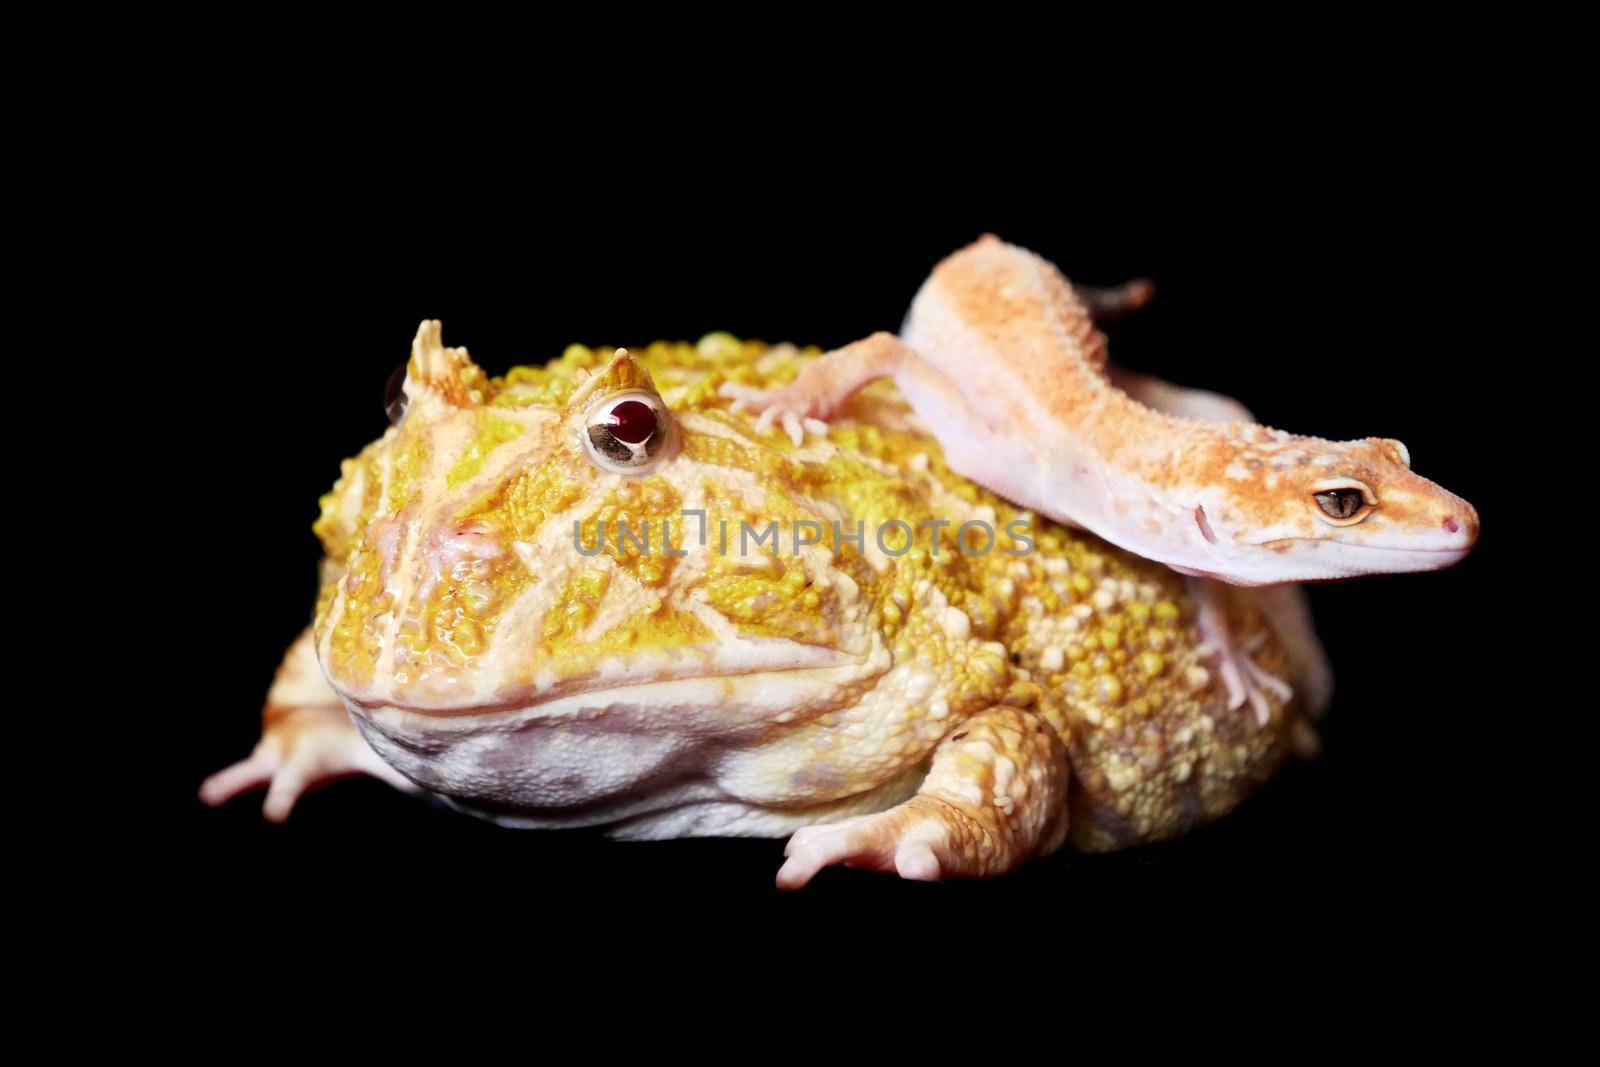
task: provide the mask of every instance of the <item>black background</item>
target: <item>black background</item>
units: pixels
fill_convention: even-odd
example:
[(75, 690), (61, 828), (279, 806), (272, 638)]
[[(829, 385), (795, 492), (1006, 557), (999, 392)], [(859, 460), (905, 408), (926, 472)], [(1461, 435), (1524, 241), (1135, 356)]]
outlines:
[[(418, 917), (455, 907), (644, 924), (709, 904), (727, 929), (762, 914), (792, 921), (862, 908), (917, 924), (963, 913), (1022, 914), (1134, 899), (1285, 903), (1312, 918), (1359, 910), (1419, 915), (1504, 861), (1485, 825), (1481, 781), (1492, 759), (1491, 706), (1506, 667), (1481, 619), (1506, 597), (1497, 579), (1509, 486), (1498, 475), (1499, 443), (1477, 430), (1474, 414), (1499, 403), (1495, 382), (1475, 369), (1500, 343), (1480, 322), (1502, 276), (1477, 232), (1462, 229), (1464, 130), (1447, 117), (1423, 136), (1404, 110), (1345, 100), (1223, 129), (1202, 115), (1150, 134), (1136, 159), (1081, 134), (1040, 155), (1024, 132), (991, 127), (958, 162), (864, 144), (805, 155), (709, 143), (570, 159), (546, 148), (514, 161), (475, 162), (468, 146), (444, 140), (374, 170), (318, 166), (332, 138), (291, 159), (264, 147), (216, 163), (221, 186), (193, 185), (178, 338), (170, 357), (186, 404), (162, 427), (187, 555), (215, 612), (191, 632), (166, 751), (163, 881), (180, 907), (213, 920), (385, 909)], [(465, 345), (490, 374), (556, 356), (568, 342), (633, 345), (717, 331), (831, 347), (897, 324), (936, 259), (989, 230), (1046, 255), (1076, 281), (1104, 285), (1146, 274), (1158, 283), (1156, 303), (1111, 333), (1117, 363), (1237, 397), (1273, 426), (1335, 438), (1388, 435), (1408, 444), (1417, 470), (1475, 503), (1485, 530), (1475, 555), (1448, 573), (1383, 577), (1311, 589), (1313, 609), (1338, 679), (1320, 761), (1289, 765), (1267, 791), (1221, 822), (1173, 843), (1107, 856), (1056, 855), (998, 882), (914, 886), (869, 873), (829, 869), (798, 896), (774, 892), (781, 841), (609, 842), (595, 832), (523, 833), (502, 830), (364, 781), (344, 781), (303, 798), (282, 828), (261, 821), (258, 795), (209, 811), (192, 798), (203, 776), (248, 753), (271, 672), (310, 613), (318, 548), (308, 528), (341, 460), (383, 431), (382, 388), (422, 317), (442, 318), (447, 344)]]

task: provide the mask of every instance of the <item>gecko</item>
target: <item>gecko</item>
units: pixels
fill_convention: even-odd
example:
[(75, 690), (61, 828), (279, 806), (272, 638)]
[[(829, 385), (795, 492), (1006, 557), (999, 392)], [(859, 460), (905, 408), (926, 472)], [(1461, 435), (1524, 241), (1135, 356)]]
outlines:
[[(952, 469), (1011, 501), (1190, 577), (1206, 640), (1235, 703), (1250, 701), (1260, 717), (1268, 713), (1262, 690), (1280, 691), (1284, 682), (1256, 668), (1226, 623), (1216, 583), (1256, 587), (1440, 569), (1464, 559), (1478, 538), (1480, 517), (1468, 502), (1413, 471), (1407, 446), (1389, 437), (1337, 442), (1262, 426), (1237, 400), (1112, 367), (1100, 323), (1130, 312), (1150, 299), (1151, 286), (1143, 281), (1112, 290), (1075, 289), (1053, 263), (989, 234), (938, 263), (914, 298), (899, 337), (882, 331), (811, 362), (788, 386), (764, 390), (727, 382), (723, 394), (760, 412), (759, 427), (782, 428), (795, 440), (821, 426), (868, 382), (891, 377), (943, 447)], [(1291, 643), (1308, 650), (1316, 647), (1302, 596), (1287, 590), (1270, 595)], [(1331, 681), (1307, 651), (1307, 681), (1323, 704)]]
[[(1467, 554), (1479, 531), (1471, 506), (1411, 472), (1406, 447), (1388, 438), (1334, 443), (1264, 428), (1236, 401), (1110, 367), (1099, 326), (1147, 301), (1149, 285), (1077, 291), (1041, 258), (988, 237), (942, 262), (917, 297), (900, 338), (882, 333), (829, 354), (708, 334), (697, 345), (656, 343), (636, 355), (571, 346), (560, 359), (490, 378), (430, 320), (419, 329), (383, 435), (345, 463), (314, 527), (325, 551), (314, 621), (291, 648), (266, 699), (260, 744), (200, 787), (208, 805), (265, 787), (264, 815), (281, 822), (307, 790), (349, 773), (366, 774), (510, 827), (600, 826), (617, 837), (790, 836), (776, 884), (797, 890), (830, 865), (859, 866), (914, 879), (997, 876), (1062, 847), (1101, 852), (1170, 838), (1230, 812), (1293, 754), (1310, 755), (1332, 681), (1297, 582), (1446, 566)], [(776, 545), (707, 532), (778, 529), (788, 531)]]

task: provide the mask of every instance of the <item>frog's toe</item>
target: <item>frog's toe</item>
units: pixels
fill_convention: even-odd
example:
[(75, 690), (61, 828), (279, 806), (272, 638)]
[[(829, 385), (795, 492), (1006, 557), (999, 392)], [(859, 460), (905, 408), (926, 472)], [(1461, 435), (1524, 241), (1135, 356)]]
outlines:
[(317, 777), (315, 763), (321, 760), (304, 745), (297, 746), (294, 756), (286, 761), (281, 754), (282, 746), (272, 738), (258, 746), (251, 756), (209, 777), (200, 787), (199, 797), (208, 806), (219, 806), (243, 794), (265, 787), (268, 792), (261, 811), (269, 822), (283, 822), (291, 812), (295, 803)]
[(244, 793), (267, 787), (262, 813), (269, 822), (285, 822), (301, 795), (331, 781), (357, 775), (370, 775), (404, 790), (415, 790), (415, 786), (381, 760), (364, 741), (341, 709), (311, 707), (291, 709), (272, 709), (270, 730), (249, 757), (209, 777), (201, 786), (198, 797), (209, 806), (218, 806)]
[(199, 791), (199, 799), (208, 806), (219, 806), (239, 795), (259, 788), (271, 781), (275, 762), (259, 750), (251, 756), (209, 776), (202, 784)]
[(785, 848), (786, 861), (776, 876), (779, 889), (801, 889), (824, 867), (838, 864), (896, 874), (909, 880), (938, 880), (943, 872), (936, 850), (943, 829), (932, 820), (906, 821), (899, 810), (855, 817), (832, 823), (803, 828), (795, 833)]
[(897, 873), (908, 880), (931, 881), (938, 880), (942, 874), (942, 869), (936, 854), (930, 846), (922, 842), (910, 841), (902, 843), (897, 849), (895, 856), (895, 865)]
[(287, 819), (297, 801), (312, 785), (314, 776), (312, 768), (300, 762), (285, 765), (274, 775), (262, 808), (263, 817), (269, 822), (280, 823)]

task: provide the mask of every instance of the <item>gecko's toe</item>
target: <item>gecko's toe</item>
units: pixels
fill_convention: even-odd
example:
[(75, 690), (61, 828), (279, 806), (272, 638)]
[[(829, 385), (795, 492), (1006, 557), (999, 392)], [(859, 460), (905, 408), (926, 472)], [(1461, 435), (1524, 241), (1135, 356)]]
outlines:
[(1294, 697), (1294, 689), (1290, 684), (1275, 674), (1261, 667), (1249, 658), (1245, 662), (1255, 686), (1270, 693), (1280, 702), (1286, 704)]
[(725, 382), (718, 388), (718, 395), (734, 401), (733, 410), (759, 406), (768, 400), (769, 395), (768, 391), (739, 383), (731, 382)]
[(758, 412), (754, 429), (763, 435), (780, 426), (796, 448), (802, 446), (806, 434), (825, 438), (829, 430), (827, 422), (817, 416), (818, 406), (810, 397), (791, 388), (775, 390), (762, 390), (739, 383), (725, 382), (718, 389), (719, 395), (732, 400), (729, 410), (734, 413), (746, 411)]

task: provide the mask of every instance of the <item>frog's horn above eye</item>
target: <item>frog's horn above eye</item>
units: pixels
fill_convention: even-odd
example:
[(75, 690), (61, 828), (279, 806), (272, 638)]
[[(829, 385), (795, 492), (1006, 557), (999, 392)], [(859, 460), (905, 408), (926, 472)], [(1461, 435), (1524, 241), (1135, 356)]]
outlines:
[(648, 393), (659, 401), (660, 396), (648, 371), (623, 349), (617, 349), (612, 358), (600, 369), (578, 384), (567, 403), (568, 412), (584, 410), (599, 400), (623, 393), (636, 392)]
[(471, 360), (466, 349), (445, 347), (442, 342), (442, 326), (439, 320), (426, 320), (421, 323), (414, 339), (406, 377), (405, 391), (411, 406), (434, 406), (465, 407), (481, 404), (488, 398), (488, 380), (483, 371)]

